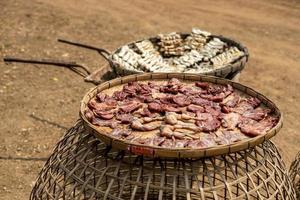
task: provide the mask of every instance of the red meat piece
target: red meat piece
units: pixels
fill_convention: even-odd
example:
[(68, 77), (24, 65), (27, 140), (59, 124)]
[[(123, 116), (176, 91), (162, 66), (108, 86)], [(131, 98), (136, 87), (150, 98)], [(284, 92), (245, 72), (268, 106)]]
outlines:
[(124, 105), (119, 108), (119, 111), (122, 113), (130, 113), (142, 107), (142, 104), (138, 102), (131, 102), (130, 104)]
[(191, 106), (190, 104), (187, 108), (188, 111), (193, 112), (195, 113), (199, 111), (199, 112), (203, 112), (206, 110), (201, 106), (199, 106), (191, 104)]
[(162, 112), (161, 104), (160, 104), (156, 102), (153, 102), (148, 104), (148, 109), (151, 111), (158, 112)]
[(258, 122), (257, 121), (250, 119), (245, 119), (239, 124), (239, 128), (240, 128), (242, 132), (249, 136), (254, 137), (265, 133), (273, 127), (275, 126), (278, 120), (279, 119), (269, 116)]
[(205, 82), (195, 82), (195, 86), (200, 87), (200, 88), (205, 90), (209, 88), (209, 83)]
[(174, 102), (178, 105), (182, 107), (187, 106), (191, 104), (191, 100), (186, 96), (180, 95), (176, 96), (174, 96), (173, 99)]

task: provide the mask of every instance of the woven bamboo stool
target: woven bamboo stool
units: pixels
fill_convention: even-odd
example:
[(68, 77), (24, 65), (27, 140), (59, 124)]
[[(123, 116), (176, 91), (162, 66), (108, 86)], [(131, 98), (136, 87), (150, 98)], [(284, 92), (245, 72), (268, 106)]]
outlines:
[(29, 199), (129, 199), (296, 199), (296, 193), (290, 180), (285, 166), (275, 145), (269, 141), (249, 149), (235, 153), (219, 156), (197, 159), (169, 159), (156, 158), (152, 159), (130, 154), (123, 151), (115, 151), (97, 139), (84, 127), (83, 123), (80, 119), (72, 128), (68, 130), (63, 138), (59, 141), (50, 157), (41, 171)]
[(300, 152), (299, 152), (296, 157), (294, 161), (292, 163), (290, 167), (290, 171), (289, 169), (290, 176), (296, 190), (298, 200), (299, 198), (300, 200)]

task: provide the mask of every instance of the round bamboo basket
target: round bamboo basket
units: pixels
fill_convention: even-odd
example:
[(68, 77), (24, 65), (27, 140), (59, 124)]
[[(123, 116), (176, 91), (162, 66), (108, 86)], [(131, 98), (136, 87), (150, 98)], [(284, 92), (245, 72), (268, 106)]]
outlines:
[(294, 161), (292, 163), (290, 167), (289, 174), (290, 172), (290, 176), (296, 190), (297, 196), (299, 200), (300, 198), (300, 152), (299, 152), (296, 157)]
[(168, 199), (178, 200), (183, 199), (189, 200), (194, 199), (201, 200), (208, 199), (217, 200), (224, 199), (228, 200), (235, 199), (283, 199), (296, 200), (295, 191), (289, 178), (286, 168), (276, 147), (272, 142), (268, 141), (251, 148), (227, 155), (196, 159), (168, 159), (158, 158), (152, 159), (112, 149), (99, 140), (85, 128), (81, 120), (75, 126), (68, 130), (64, 137), (59, 141), (50, 157), (42, 169), (33, 188), (30, 196), (30, 200), (47, 199), (74, 199), (78, 200), (97, 199), (101, 200), (112, 199), (116, 200), (139, 199), (157, 200)]
[[(129, 151), (133, 153), (151, 157), (160, 157), (183, 158), (193, 158), (206, 157), (231, 153), (250, 148), (262, 143), (275, 135), (282, 128), (282, 117), (281, 113), (275, 104), (266, 97), (250, 88), (241, 84), (217, 77), (200, 75), (179, 73), (144, 73), (146, 74), (132, 75), (111, 80), (104, 83), (92, 89), (86, 94), (81, 102), (80, 115), (87, 127), (90, 128), (92, 133), (105, 143), (117, 149)], [(264, 134), (228, 145), (219, 145), (214, 147), (199, 149), (177, 148), (166, 148), (154, 146), (148, 146), (130, 142), (119, 139), (107, 134), (97, 131), (99, 127), (92, 124), (87, 120), (83, 112), (88, 108), (87, 105), (90, 100), (96, 96), (96, 94), (104, 90), (115, 86), (133, 81), (158, 80), (167, 80), (172, 78), (177, 78), (182, 80), (201, 81), (224, 85), (230, 84), (235, 89), (243, 93), (261, 100), (263, 104), (272, 110), (274, 110), (275, 115), (279, 117), (279, 120), (276, 126)]]
[[(200, 74), (216, 76), (229, 79), (232, 79), (241, 72), (244, 68), (249, 58), (249, 53), (247, 48), (242, 44), (241, 43), (229, 38), (225, 37), (221, 35), (211, 35), (211, 37), (217, 38), (231, 46), (238, 48), (238, 49), (244, 53), (244, 55), (234, 60), (233, 59), (231, 63), (221, 66), (221, 67), (208, 72), (204, 72)], [(111, 53), (107, 53), (103, 55), (106, 60), (108, 61), (110, 66), (117, 75), (124, 76), (133, 74), (142, 73), (137, 71), (128, 69), (113, 59), (113, 56), (119, 52), (123, 45)], [(148, 40), (152, 42), (153, 44), (157, 44), (160, 40), (158, 36), (154, 37), (152, 37), (128, 43), (124, 45), (125, 46), (131, 46), (135, 44), (144, 40)], [(190, 35), (190, 33), (178, 33), (184, 38)], [(106, 49), (105, 52), (109, 52)]]

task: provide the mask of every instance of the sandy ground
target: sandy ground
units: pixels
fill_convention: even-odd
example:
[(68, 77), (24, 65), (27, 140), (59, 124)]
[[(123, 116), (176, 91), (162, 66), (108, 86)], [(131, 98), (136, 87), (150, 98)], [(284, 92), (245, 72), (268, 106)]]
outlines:
[[(31, 58), (56, 58), (76, 61), (85, 65), (94, 70), (105, 65), (105, 61), (95, 52), (65, 45), (56, 42), (56, 38), (65, 38), (85, 42), (111, 50), (127, 42), (161, 32), (182, 31), (187, 31), (194, 27), (199, 27), (217, 34), (222, 34), (243, 42), (249, 48), (250, 54), (250, 60), (241, 77), (241, 82), (256, 89), (269, 97), (278, 104), (284, 114), (284, 127), (281, 131), (273, 140), (281, 150), (285, 162), (289, 165), (300, 148), (300, 139), (298, 130), (300, 129), (300, 65), (300, 1), (228, 1), (168, 0), (161, 2), (157, 0), (150, 1), (116, 0), (112, 1), (94, 0), (76, 0), (71, 1), (59, 0), (48, 1), (44, 0), (1, 0), (0, 5), (0, 58), (7, 55)], [(87, 90), (94, 85), (83, 82), (82, 78), (66, 69), (39, 65), (17, 64), (5, 64), (0, 60), (0, 199), (27, 199), (35, 179), (54, 145), (63, 134), (65, 129), (35, 119), (31, 115), (68, 127), (72, 126), (78, 117), (79, 105), (81, 99)]]

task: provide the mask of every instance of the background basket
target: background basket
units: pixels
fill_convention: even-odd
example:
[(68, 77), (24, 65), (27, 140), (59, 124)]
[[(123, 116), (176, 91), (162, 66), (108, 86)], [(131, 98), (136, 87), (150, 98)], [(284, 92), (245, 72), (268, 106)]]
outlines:
[[(241, 43), (229, 38), (219, 35), (211, 35), (211, 37), (213, 37), (217, 38), (231, 46), (234, 46), (244, 53), (244, 55), (228, 64), (221, 67), (212, 71), (206, 72), (201, 73), (201, 74), (221, 77), (229, 79), (232, 79), (243, 70), (249, 58), (249, 53), (247, 48), (241, 44)], [(123, 47), (119, 47), (112, 53), (109, 56), (105, 55), (106, 60), (108, 60), (111, 67), (118, 75), (123, 76), (134, 74), (138, 73), (138, 72), (131, 70), (127, 69), (116, 62), (112, 59), (113, 55), (117, 53)], [(156, 44), (160, 41), (159, 37), (151, 37), (146, 39), (149, 40), (153, 43)], [(129, 46), (142, 41), (144, 40), (139, 40), (137, 41), (131, 42), (125, 45)], [(185, 33), (179, 33), (182, 37), (186, 37), (191, 34)]]
[(83, 126), (83, 121), (78, 121), (75, 126), (68, 130), (64, 137), (59, 142), (40, 173), (30, 196), (30, 200), (43, 199), (159, 199), (281, 199), (296, 199), (294, 190), (281, 157), (275, 145), (269, 141), (249, 149), (228, 155), (197, 159), (150, 159), (140, 156), (129, 154), (124, 151), (117, 151), (101, 142)]
[[(257, 92), (252, 89), (238, 83), (232, 82), (228, 80), (215, 77), (201, 75), (177, 73), (168, 74), (166, 73), (145, 73), (147, 74), (136, 75), (132, 75), (115, 79), (104, 83), (90, 90), (84, 97), (81, 103), (81, 116), (84, 121), (86, 126), (92, 129), (91, 132), (105, 143), (115, 148), (129, 151), (151, 157), (173, 157), (180, 158), (205, 157), (230, 153), (246, 149), (250, 147), (253, 147), (271, 138), (279, 131), (282, 126), (282, 117), (280, 112), (276, 105), (263, 95)], [(92, 124), (88, 121), (84, 115), (85, 110), (88, 108), (87, 103), (101, 91), (121, 84), (139, 80), (166, 80), (171, 78), (176, 78), (186, 80), (211, 82), (212, 83), (224, 85), (230, 84), (234, 88), (244, 93), (259, 99), (279, 117), (279, 121), (276, 126), (266, 133), (261, 135), (231, 144), (227, 145), (219, 145), (214, 147), (199, 149), (188, 149), (186, 148), (182, 149), (176, 148), (169, 149), (160, 147), (141, 145), (142, 144), (133, 143), (119, 139), (107, 134), (97, 131), (99, 127)]]

